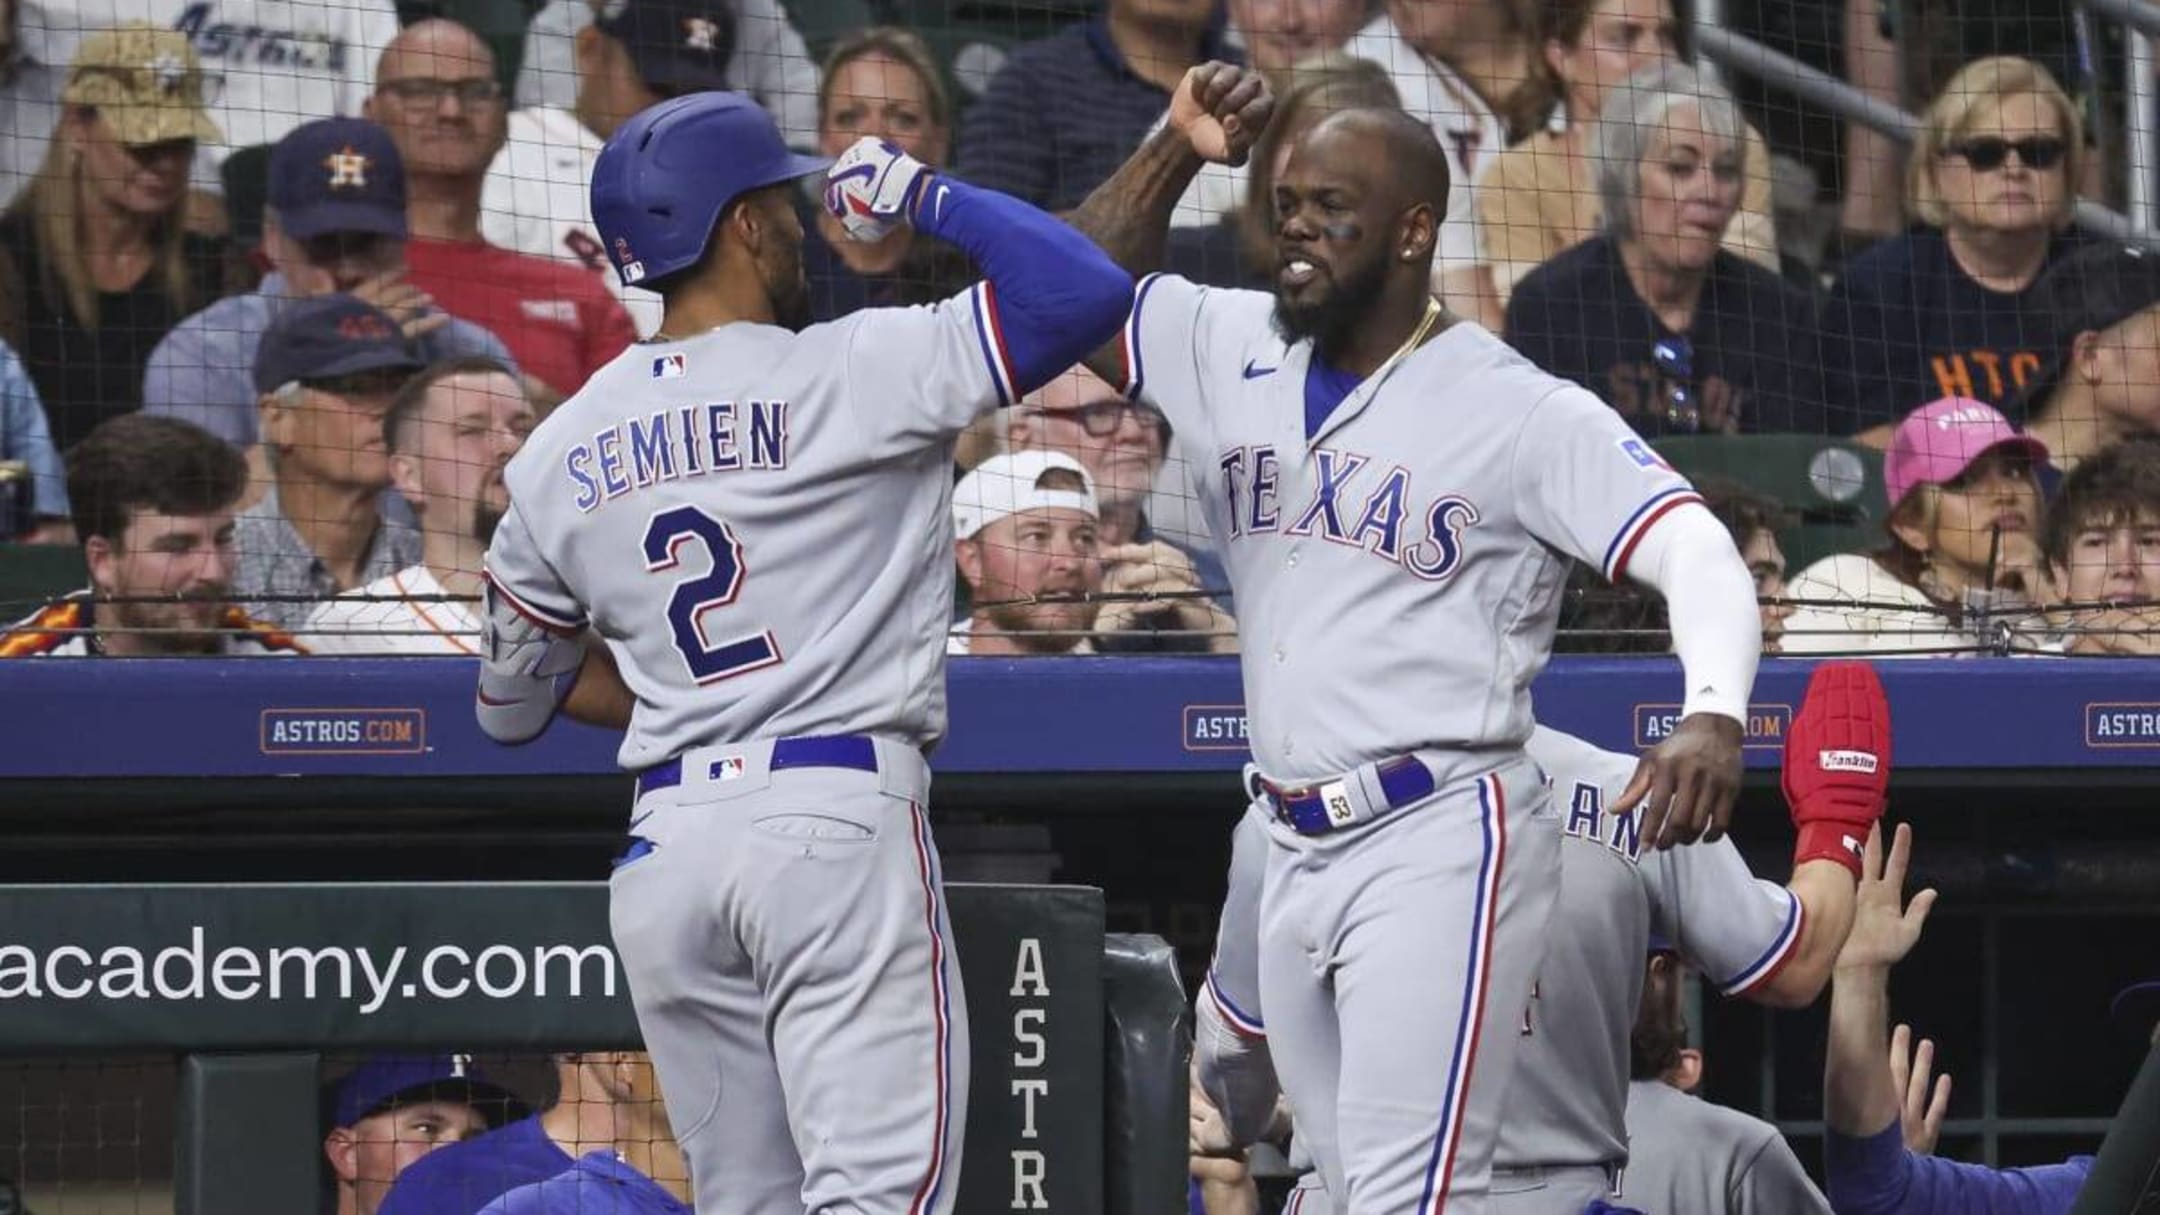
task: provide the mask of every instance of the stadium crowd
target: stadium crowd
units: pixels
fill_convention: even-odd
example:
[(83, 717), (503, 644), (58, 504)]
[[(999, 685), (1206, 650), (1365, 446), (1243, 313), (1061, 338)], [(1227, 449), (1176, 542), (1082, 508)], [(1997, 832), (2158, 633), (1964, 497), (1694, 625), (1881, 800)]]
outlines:
[[(1756, 504), (1764, 595), (1766, 648), (1793, 653), (2146, 653), (2160, 509), (2150, 434), (2160, 429), (2160, 270), (2151, 255), (2084, 236), (2071, 208), (2104, 174), (2083, 104), (2038, 60), (1989, 54), (1945, 67), (1905, 166), (1901, 207), (1849, 195), (1887, 183), (1880, 140), (1848, 131), (1839, 248), (1822, 238), (1818, 146), (1793, 146), (1782, 112), (1743, 105), (1695, 56), (1686, 13), (1665, 0), (1116, 0), (1035, 40), (885, 24), (868, 8), (739, 0), (558, 0), (509, 31), (373, 0), (280, 0), (290, 29), (255, 28), (250, 51), (196, 10), (107, 26), (64, 2), (9, 6), (0, 257), (0, 565), (23, 545), (81, 546), (93, 594), (49, 605), (1, 643), (7, 653), (195, 652), (275, 634), (278, 652), (467, 652), (476, 560), (503, 505), (500, 467), (554, 404), (658, 322), (656, 296), (618, 281), (592, 222), (585, 189), (599, 145), (629, 114), (682, 91), (735, 87), (762, 99), (798, 145), (832, 155), (864, 133), (1055, 211), (1072, 207), (1158, 124), (1182, 71), (1205, 58), (1247, 59), (1276, 78), (1280, 114), (1244, 168), (1209, 165), (1178, 206), (1168, 268), (1216, 287), (1264, 287), (1273, 276), (1271, 185), (1299, 131), (1344, 105), (1399, 106), (1433, 126), (1454, 174), (1432, 287), (1457, 315), (1491, 326), (1541, 367), (1591, 388), (1684, 471), (1776, 484), (1802, 447), (1851, 453), (1849, 483), (1776, 490)], [(1198, 465), (1156, 411), (1080, 369), (969, 436), (958, 451), (955, 653), (1234, 651), (1235, 609), (1197, 515)], [(142, 582), (99, 558), (136, 548), (135, 513), (172, 514), (172, 487), (97, 481), (100, 451), (151, 441), (136, 414), (198, 426), (244, 458), (248, 476), (232, 502), (207, 502), (198, 572)], [(802, 259), (813, 320), (943, 298), (977, 277), (964, 254), (907, 230), (858, 244), (805, 197)], [(1565, 624), (1577, 649), (1657, 648), (1656, 608), (1584, 581)], [(225, 596), (272, 633), (175, 630), (114, 642), (140, 615), (130, 596)], [(1848, 40), (1847, 77), (1886, 94), (1861, 38)], [(71, 501), (77, 479), (123, 495), (119, 504)]]
[[(471, 29), (450, 5), (405, 11), (386, 0), (258, 0), (245, 30), (214, 23), (217, 6), (148, 0), (143, 19), (96, 27), (90, 5), (0, 1), (0, 568), (31, 547), (79, 551), (88, 583), (0, 634), (0, 657), (215, 654), (473, 654), (481, 557), (508, 504), (502, 469), (553, 407), (659, 323), (656, 298), (618, 281), (585, 190), (601, 142), (633, 113), (680, 92), (729, 87), (759, 97), (798, 147), (834, 155), (864, 134), (1053, 211), (1071, 210), (1157, 127), (1185, 70), (1210, 58), (1248, 61), (1276, 79), (1278, 116), (1243, 169), (1210, 166), (1179, 205), (1169, 267), (1212, 287), (1262, 288), (1274, 278), (1273, 187), (1299, 131), (1342, 106), (1399, 106), (1438, 134), (1454, 178), (1432, 288), (1455, 314), (1493, 329), (1544, 369), (1590, 388), (1684, 471), (1751, 467), (1842, 451), (1865, 488), (1814, 497), (1701, 480), (1756, 580), (1767, 653), (2137, 655), (2160, 649), (2160, 254), (2094, 240), (2071, 222), (2108, 154), (2048, 65), (1984, 54), (1941, 74), (1893, 202), (1882, 141), (1849, 132), (1836, 201), (1819, 201), (1811, 159), (1697, 61), (1686, 13), (1664, 0), (1124, 0), (1005, 48), (844, 3), (779, 7), (766, 0), (551, 0), (523, 29)], [(1186, 450), (1159, 409), (1078, 368), (967, 435), (955, 457), (953, 654), (1234, 653), (1237, 609), (1198, 518), (1207, 454)], [(562, 1056), (554, 1098), (529, 1115), (457, 1057), (370, 1060), (327, 1100), (325, 1157), (340, 1214), (572, 1210), (581, 1186), (636, 1191), (640, 1210), (685, 1210), (682, 1169), (638, 1056)], [(1931, 896), (1903, 897), (1908, 832), (1871, 848), (1855, 925), (1832, 976), (1826, 1210), (1972, 1210), (1982, 1191), (2073, 1194), (2083, 1165), (2001, 1174), (1933, 1159), (1927, 1047), (1890, 1028), (1885, 976), (1916, 942)], [(802, 260), (811, 320), (941, 299), (978, 277), (966, 256), (908, 230), (858, 244), (805, 195)], [(1649, 1109), (1694, 1086), (1674, 957), (1650, 958), (1633, 1074)], [(1666, 649), (1660, 606), (1586, 572), (1564, 625), (1578, 650)], [(1216, 1215), (1259, 1208), (1241, 1161), (1195, 1157), (1195, 1202)], [(1893, 102), (1861, 49), (1845, 74)], [(1816, 229), (1827, 205), (1847, 221), (1835, 256)]]

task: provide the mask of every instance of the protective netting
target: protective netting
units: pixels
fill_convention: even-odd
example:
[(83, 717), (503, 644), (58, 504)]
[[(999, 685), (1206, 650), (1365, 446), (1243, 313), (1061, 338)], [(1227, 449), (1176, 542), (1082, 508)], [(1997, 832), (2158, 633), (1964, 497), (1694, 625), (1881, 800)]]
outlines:
[[(1238, 58), (1270, 74), (1280, 105), (1249, 165), (1204, 168), (1175, 212), (1164, 267), (1217, 288), (1271, 290), (1280, 269), (1272, 184), (1317, 118), (1349, 106), (1399, 105), (1434, 130), (1453, 180), (1434, 232), (1433, 290), (1455, 317), (1488, 326), (1546, 369), (1593, 391), (1708, 494), (1757, 576), (1767, 642), (1789, 652), (2127, 654), (2151, 649), (2160, 554), (2160, 447), (2138, 441), (2160, 416), (2160, 269), (2144, 251), (2155, 205), (2152, 55), (2114, 17), (2075, 6), (1928, 0), (1392, 0), (1117, 0), (1102, 7), (863, 0), (446, 0), (442, 3), (15, 0), (0, 40), (0, 465), (0, 609), (35, 626), (2, 642), (10, 652), (470, 652), (482, 552), (508, 504), (500, 469), (533, 428), (635, 339), (665, 332), (659, 295), (624, 283), (588, 207), (591, 166), (608, 133), (658, 99), (716, 86), (750, 93), (798, 149), (833, 156), (864, 134), (888, 138), (928, 164), (1060, 213), (1076, 207), (1156, 128), (1187, 65)], [(969, 429), (957, 447), (954, 649), (977, 653), (1230, 651), (1237, 612), (1207, 516), (1224, 454), (1168, 425), (1165, 408), (1077, 369)], [(803, 190), (800, 290), (773, 269), (775, 319), (816, 321), (947, 297), (979, 277), (965, 255), (917, 233), (856, 242)], [(1569, 647), (1661, 651), (1657, 606), (1583, 578), (1562, 618)], [(625, 453), (598, 487), (667, 475)], [(747, 629), (714, 606), (696, 627)]]

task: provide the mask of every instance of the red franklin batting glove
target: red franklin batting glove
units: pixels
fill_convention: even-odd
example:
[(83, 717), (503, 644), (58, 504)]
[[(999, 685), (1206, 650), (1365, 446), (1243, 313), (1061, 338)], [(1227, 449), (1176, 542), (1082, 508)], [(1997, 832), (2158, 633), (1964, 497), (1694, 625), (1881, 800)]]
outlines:
[(1867, 662), (1827, 661), (1816, 667), (1785, 744), (1781, 784), (1798, 834), (1794, 864), (1817, 859), (1835, 860), (1860, 877), (1862, 844), (1883, 813), (1892, 763), (1890, 708), (1879, 678)]

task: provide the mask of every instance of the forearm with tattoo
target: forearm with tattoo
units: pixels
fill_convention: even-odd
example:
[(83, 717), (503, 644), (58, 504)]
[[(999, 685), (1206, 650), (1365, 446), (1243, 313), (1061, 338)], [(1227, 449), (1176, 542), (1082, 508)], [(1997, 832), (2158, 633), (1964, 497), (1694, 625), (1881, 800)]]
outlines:
[(1136, 278), (1161, 268), (1171, 217), (1177, 203), (1204, 163), (1183, 134), (1166, 125), (1143, 144), (1110, 179), (1094, 190), (1067, 218), (1071, 225), (1092, 240), (1120, 266)]

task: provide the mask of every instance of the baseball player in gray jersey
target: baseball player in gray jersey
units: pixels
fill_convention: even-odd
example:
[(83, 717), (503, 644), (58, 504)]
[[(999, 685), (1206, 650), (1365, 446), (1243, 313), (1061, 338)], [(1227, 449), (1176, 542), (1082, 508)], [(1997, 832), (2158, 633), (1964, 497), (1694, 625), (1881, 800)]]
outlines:
[[(1130, 279), (1070, 229), (1025, 205), (929, 171), (891, 146), (865, 139), (831, 165), (790, 154), (765, 112), (735, 94), (698, 92), (647, 109), (619, 129), (595, 161), (592, 212), (620, 278), (658, 290), (666, 309), (659, 333), (610, 362), (536, 430), (506, 471), (510, 505), (487, 553), (479, 719), (498, 740), (531, 739), (557, 710), (559, 686), (583, 669), (571, 711), (628, 726), (619, 761), (639, 774), (628, 847), (612, 875), (611, 922), (638, 1016), (703, 1213), (946, 1213), (954, 1202), (969, 1073), (965, 1010), (924, 802), (929, 782), (925, 756), (945, 732), (944, 630), (951, 613), (952, 443), (976, 416), (1016, 399), (1113, 335), (1130, 301)], [(856, 237), (875, 240), (903, 221), (962, 246), (990, 280), (933, 307), (868, 311), (810, 327), (793, 195), (801, 178), (823, 170), (826, 204)]]
[[(1142, 279), (1121, 346), (1096, 356), (1095, 369), (1163, 410), (1207, 473), (1201, 504), (1242, 612), (1242, 663), (1255, 761), (1250, 790), (1268, 836), (1257, 976), (1276, 1029), (1274, 1062), (1322, 1177), (1358, 1213), (1486, 1212), (1500, 1109), (1558, 881), (1560, 830), (1546, 789), (1522, 749), (1532, 730), (1528, 685), (1547, 660), (1569, 556), (1664, 593), (1687, 685), (1676, 735), (1644, 757), (1622, 804), (1648, 799), (1643, 838), (1654, 848), (1722, 830), (1739, 784), (1741, 726), (1761, 642), (1752, 584), (1729, 539), (1689, 486), (1593, 395), (1541, 372), (1479, 326), (1452, 320), (1428, 294), (1435, 237), (1449, 193), (1445, 158), (1427, 127), (1396, 110), (1356, 109), (1329, 115), (1292, 143), (1275, 190), (1280, 271), (1274, 292), (1216, 291), (1163, 274)], [(1210, 63), (1192, 71), (1174, 96), (1170, 120), (1072, 218), (1132, 271), (1157, 261), (1171, 208), (1202, 160), (1257, 133), (1219, 94), (1243, 87), (1238, 71)]]
[[(1888, 711), (1872, 669), (1860, 663), (1827, 663), (1816, 669), (1787, 739), (1785, 785), (1800, 837), (1792, 881), (1783, 887), (1754, 878), (1729, 839), (1658, 852), (1643, 847), (1639, 809), (1624, 797), (1638, 761), (1540, 726), (1526, 748), (1548, 780), (1564, 826), (1559, 900), (1540, 977), (1517, 1028), (1521, 1051), (1494, 1157), (1494, 1208), (1538, 1215), (1576, 1215), (1594, 1200), (1621, 1201), (1657, 1215), (1669, 1215), (1664, 1205), (1642, 1203), (1621, 1172), (1629, 1163), (1630, 1031), (1643, 1004), (1645, 948), (1655, 932), (1724, 993), (1782, 1007), (1804, 1006), (1818, 996), (1853, 920), (1857, 859), (1842, 840), (1864, 837), (1881, 811), (1890, 762)], [(1266, 873), (1264, 820), (1250, 812), (1234, 837), (1230, 879), (1214, 961), (1197, 1002), (1196, 1070), (1221, 1109), (1226, 1138), (1202, 1149), (1234, 1150), (1256, 1139), (1273, 1113), (1275, 1089), (1270, 1046), (1283, 1032), (1263, 1021), (1256, 941)], [(1674, 1162), (1651, 1142), (1653, 1176), (1743, 1174), (1747, 1140), (1725, 1134), (1734, 1151), (1693, 1162)], [(1300, 1187), (1298, 1215), (1331, 1210), (1324, 1182)], [(1820, 854), (1822, 824), (1833, 826), (1836, 852)], [(1723, 1209), (1681, 1206), (1670, 1213)]]
[(1659, 942), (1654, 942), (1640, 1015), (1631, 1038), (1632, 1079), (1627, 1090), (1628, 1165), (1624, 1177), (1625, 1195), (1615, 1212), (1634, 1211), (1662, 1215), (1829, 1215), (1830, 1207), (1777, 1127), (1740, 1111), (1705, 1101), (1680, 1088), (1671, 1071), (1688, 1071), (1683, 1054), (1688, 1032), (1683, 1006), (1686, 966)]

